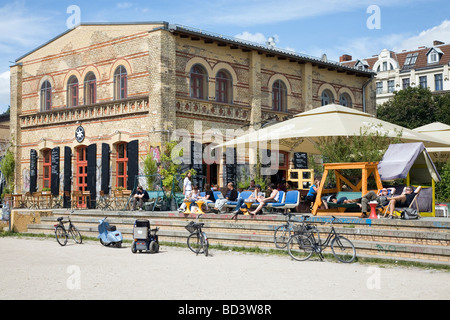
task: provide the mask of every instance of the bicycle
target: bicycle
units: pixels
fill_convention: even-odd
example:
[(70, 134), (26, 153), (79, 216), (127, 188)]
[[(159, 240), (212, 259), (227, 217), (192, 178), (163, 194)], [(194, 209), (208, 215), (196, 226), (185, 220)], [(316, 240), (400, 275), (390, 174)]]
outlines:
[[(184, 227), (191, 233), (187, 239), (187, 244), (190, 250), (198, 255), (200, 253), (204, 253), (208, 257), (208, 252), (209, 244), (208, 239), (206, 233), (201, 230), (205, 223), (200, 223), (192, 221)], [(198, 221), (199, 217), (202, 216), (201, 214), (197, 216), (196, 221)]]
[(58, 224), (54, 224), (55, 230), (55, 236), (57, 241), (61, 246), (65, 246), (67, 243), (69, 235), (70, 235), (73, 240), (78, 244), (82, 244), (82, 238), (80, 233), (77, 228), (73, 225), (70, 218), (71, 214), (73, 214), (73, 210), (68, 217), (68, 221), (69, 225), (68, 229), (66, 231), (65, 225), (64, 227), (63, 217), (61, 217), (57, 218)]
[(317, 253), (322, 261), (324, 257), (322, 253), (329, 244), (334, 257), (339, 261), (345, 263), (349, 263), (353, 262), (356, 256), (356, 250), (352, 242), (346, 238), (338, 234), (333, 225), (333, 223), (338, 219), (332, 215), (331, 225), (331, 229), (325, 241), (321, 244), (320, 239), (316, 239), (315, 234), (318, 233), (316, 228), (314, 226), (296, 233), (296, 234), (289, 239), (288, 244), (288, 254), (294, 259), (300, 261), (304, 261), (309, 259), (313, 253)]
[[(274, 236), (274, 242), (276, 247), (280, 249), (286, 248), (288, 242), (291, 237), (297, 232), (308, 229), (316, 226), (309, 224), (307, 224), (306, 221), (309, 217), (306, 215), (302, 215), (303, 219), (301, 222), (297, 219), (291, 219), (296, 216), (291, 213), (282, 213), (287, 216), (286, 224), (279, 226), (275, 229)], [(319, 234), (316, 229), (316, 235), (320, 241)], [(302, 223), (299, 226), (298, 223)]]

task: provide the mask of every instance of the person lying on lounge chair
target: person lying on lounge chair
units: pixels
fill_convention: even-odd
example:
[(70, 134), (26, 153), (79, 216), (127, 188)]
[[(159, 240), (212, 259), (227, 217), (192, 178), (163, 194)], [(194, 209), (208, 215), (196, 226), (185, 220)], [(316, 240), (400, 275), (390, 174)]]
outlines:
[(369, 216), (367, 213), (370, 209), (369, 202), (374, 201), (375, 201), (379, 204), (377, 205), (386, 206), (389, 202), (388, 194), (392, 194), (395, 192), (395, 188), (384, 188), (375, 193), (374, 191), (370, 191), (361, 198), (359, 198), (351, 200), (347, 200), (343, 203), (355, 203), (362, 208), (362, 213), (361, 218), (366, 218)]
[(404, 189), (402, 194), (398, 196), (395, 196), (388, 198), (389, 202), (389, 206), (388, 210), (389, 212), (389, 216), (387, 217), (391, 217), (395, 207), (409, 207), (418, 193), (420, 192), (421, 188), (421, 186), (417, 187), (415, 191), (412, 186), (406, 186)]

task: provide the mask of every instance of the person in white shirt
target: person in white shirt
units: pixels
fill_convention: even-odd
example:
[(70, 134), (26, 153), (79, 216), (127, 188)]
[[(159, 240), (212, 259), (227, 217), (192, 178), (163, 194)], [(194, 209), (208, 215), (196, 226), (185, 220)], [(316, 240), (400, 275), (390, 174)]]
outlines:
[(192, 189), (192, 184), (191, 179), (192, 173), (189, 171), (188, 171), (185, 177), (183, 184), (183, 195), (185, 195), (185, 198), (191, 193)]
[(260, 203), (257, 208), (253, 211), (249, 211), (249, 214), (254, 215), (255, 215), (260, 211), (261, 211), (264, 205), (270, 202), (277, 202), (279, 198), (279, 192), (276, 188), (275, 184), (271, 183), (268, 188), (271, 193), (269, 197), (267, 198), (260, 198), (256, 200)]

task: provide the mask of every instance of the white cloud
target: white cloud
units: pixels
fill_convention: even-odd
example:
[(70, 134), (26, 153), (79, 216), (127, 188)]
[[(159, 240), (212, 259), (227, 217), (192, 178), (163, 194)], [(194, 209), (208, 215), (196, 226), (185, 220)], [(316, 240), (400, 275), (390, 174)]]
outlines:
[(24, 3), (14, 2), (0, 7), (0, 30), (2, 30), (2, 35), (0, 39), (0, 45), (2, 48), (12, 52), (16, 50), (18, 46), (28, 47), (36, 44), (42, 42), (42, 39), (48, 39), (51, 34), (51, 28), (48, 27), (52, 17), (48, 15), (39, 15), (31, 11), (22, 4)]
[(384, 49), (400, 52), (403, 50), (414, 50), (421, 46), (432, 47), (434, 40), (439, 40), (448, 44), (448, 39), (450, 39), (450, 20), (444, 20), (441, 24), (423, 31), (416, 35), (399, 33), (395, 33), (380, 37), (362, 37), (350, 40), (339, 46), (329, 47), (316, 47), (308, 49), (308, 53), (319, 58), (325, 52), (330, 60), (338, 61), (340, 56), (344, 54), (348, 54), (352, 56), (353, 60), (360, 59), (369, 58), (380, 53)]
[(116, 6), (119, 9), (125, 9), (130, 8), (134, 5), (132, 3), (128, 2), (119, 2), (121, 3), (117, 3)]
[(410, 37), (401, 41), (397, 44), (393, 46), (393, 50), (397, 51), (406, 50), (411, 50), (416, 49), (421, 46), (432, 47), (434, 40), (438, 40), (444, 42), (448, 44), (450, 37), (450, 20), (445, 20), (439, 25), (423, 31), (419, 34), (415, 36)]
[(248, 41), (257, 43), (261, 44), (265, 44), (265, 43), (267, 40), (265, 36), (261, 33), (257, 33), (253, 34), (249, 32), (245, 31), (241, 33), (236, 35), (235, 34), (235, 38)]

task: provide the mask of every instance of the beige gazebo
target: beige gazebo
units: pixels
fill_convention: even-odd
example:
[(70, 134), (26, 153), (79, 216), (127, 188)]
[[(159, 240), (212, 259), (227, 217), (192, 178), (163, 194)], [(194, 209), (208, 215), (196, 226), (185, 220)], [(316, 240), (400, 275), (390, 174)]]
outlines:
[(373, 115), (350, 108), (334, 104), (330, 104), (325, 106), (310, 110), (296, 115), (291, 119), (254, 131), (215, 147), (238, 147), (255, 148), (262, 142), (266, 142), (268, 148), (276, 149), (278, 144), (278, 150), (293, 152), (298, 151), (315, 154), (320, 154), (315, 145), (320, 137), (347, 136), (360, 135), (362, 130), (367, 130), (368, 133), (377, 133), (391, 137), (397, 137), (399, 132), (402, 132), (401, 142), (423, 142), (426, 147), (450, 147), (450, 142), (412, 130), (378, 119)]

